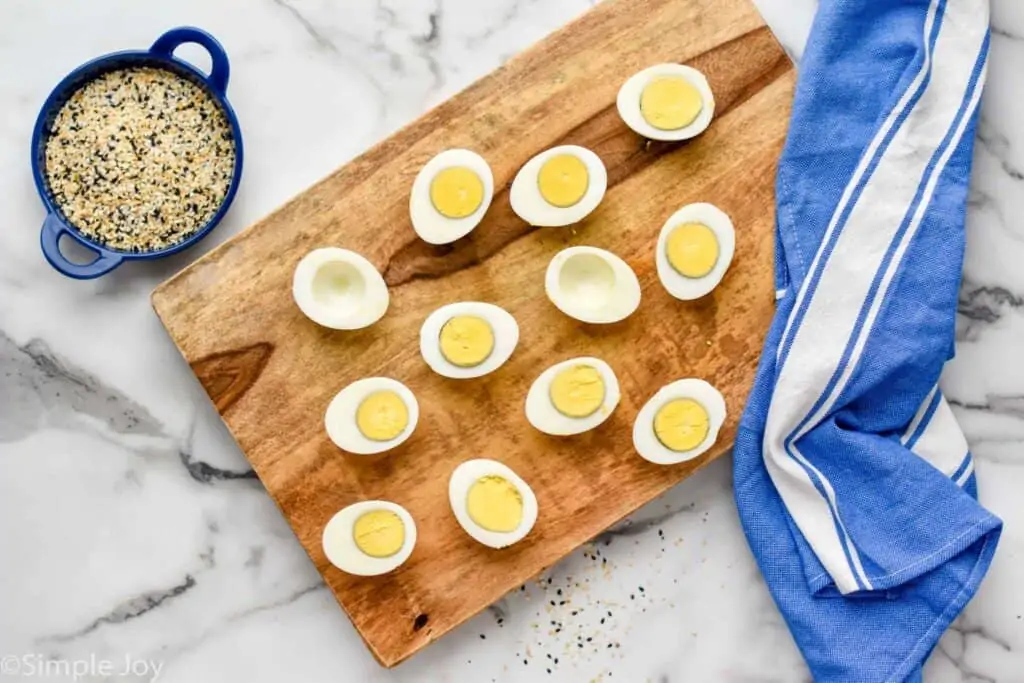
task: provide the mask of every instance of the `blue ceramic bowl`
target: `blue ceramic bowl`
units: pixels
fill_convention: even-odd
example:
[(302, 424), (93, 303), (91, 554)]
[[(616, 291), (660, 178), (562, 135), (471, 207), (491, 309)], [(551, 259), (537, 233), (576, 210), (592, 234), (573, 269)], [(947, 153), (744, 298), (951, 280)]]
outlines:
[[(72, 278), (91, 279), (108, 273), (126, 260), (145, 260), (163, 257), (186, 249), (204, 238), (222, 219), (233, 201), (241, 177), (243, 161), (242, 137), (237, 118), (226, 96), (230, 70), (227, 56), (222, 46), (212, 35), (198, 28), (180, 26), (161, 35), (148, 50), (119, 52), (100, 57), (81, 66), (64, 78), (49, 95), (38, 116), (32, 138), (32, 170), (36, 187), (48, 213), (41, 230), (41, 245), (44, 256), (55, 269)], [(170, 71), (203, 88), (222, 109), (229, 123), (234, 140), (235, 160), (232, 179), (222, 203), (209, 222), (188, 238), (164, 249), (141, 252), (134, 252), (112, 249), (82, 235), (62, 214), (51, 193), (45, 174), (45, 149), (48, 133), (57, 114), (73, 93), (89, 81), (105, 73), (131, 67), (152, 67)], [(209, 75), (173, 55), (174, 50), (184, 43), (197, 43), (206, 49), (211, 57), (212, 69)], [(97, 255), (96, 259), (86, 264), (76, 264), (65, 258), (60, 250), (60, 238), (66, 235)]]

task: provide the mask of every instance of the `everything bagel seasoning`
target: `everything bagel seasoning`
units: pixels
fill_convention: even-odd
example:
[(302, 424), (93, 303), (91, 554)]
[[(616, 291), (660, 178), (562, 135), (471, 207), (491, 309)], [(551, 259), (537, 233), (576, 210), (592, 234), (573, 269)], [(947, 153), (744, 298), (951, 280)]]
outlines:
[(74, 92), (55, 117), (45, 146), (45, 175), (54, 200), (66, 219), (86, 237), (115, 250), (141, 252), (161, 250), (185, 240), (209, 222), (221, 205), (230, 187), (235, 161), (235, 141), (223, 110), (202, 88), (170, 71), (148, 67), (113, 70), (90, 81)]

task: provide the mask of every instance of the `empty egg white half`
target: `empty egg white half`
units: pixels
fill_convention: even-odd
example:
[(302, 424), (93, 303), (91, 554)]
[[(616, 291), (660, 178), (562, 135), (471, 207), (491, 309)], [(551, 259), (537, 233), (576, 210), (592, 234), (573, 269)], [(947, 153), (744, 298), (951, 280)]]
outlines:
[(612, 323), (620, 321), (632, 314), (638, 307), (641, 299), (641, 289), (637, 277), (628, 264), (616, 255), (606, 250), (587, 246), (578, 246), (564, 249), (554, 256), (546, 271), (545, 288), (547, 296), (557, 308), (567, 315), (581, 321), (589, 323)]
[(496, 370), (508, 360), (516, 347), (519, 337), (519, 329), (514, 317), (499, 306), (480, 302), (459, 302), (443, 306), (429, 315), (420, 328), (420, 348), (423, 359), (432, 370), (445, 377), (456, 379), (466, 379), (480, 377)]
[(417, 538), (417, 530), (413, 518), (403, 507), (388, 501), (375, 500), (356, 503), (343, 508), (332, 517), (323, 530), (322, 545), (328, 561), (337, 568), (350, 574), (361, 576), (374, 576), (393, 571), (407, 560), (413, 551)]
[[(661, 388), (640, 410), (634, 422), (633, 439), (635, 449), (645, 459), (655, 464), (668, 465), (691, 460), (701, 455), (714, 445), (726, 417), (726, 403), (720, 392), (704, 380), (689, 378), (675, 381)], [(692, 404), (685, 406), (687, 400), (699, 405), (701, 410), (694, 409)], [(680, 410), (672, 416), (673, 401)], [(675, 445), (676, 439), (685, 446)], [(658, 425), (662, 430), (660, 437), (657, 429)]]
[[(621, 86), (617, 98), (617, 108), (620, 116), (629, 128), (638, 134), (649, 139), (664, 141), (679, 141), (693, 138), (705, 131), (714, 117), (715, 101), (706, 77), (700, 71), (684, 65), (667, 63), (653, 66), (643, 70), (632, 76)], [(700, 98), (700, 109), (691, 122), (676, 128), (667, 129), (657, 127), (648, 121), (642, 108), (645, 89), (660, 79), (670, 80), (679, 79), (693, 87)], [(652, 112), (646, 112), (650, 118)]]
[[(387, 451), (405, 442), (413, 432), (418, 422), (419, 410), (417, 401), (411, 390), (397, 380), (383, 377), (373, 377), (355, 381), (344, 388), (331, 400), (325, 415), (325, 426), (329, 438), (341, 449), (354, 454), (367, 455)], [(374, 428), (387, 431), (387, 438), (375, 433)], [(360, 424), (360, 418), (370, 422), (366, 424)]]
[[(705, 203), (696, 203), (684, 207), (673, 214), (666, 222), (660, 232), (656, 248), (656, 268), (659, 279), (667, 291), (674, 297), (681, 300), (696, 299), (711, 292), (722, 280), (733, 259), (735, 247), (735, 230), (729, 216), (715, 206)], [(698, 239), (673, 245), (674, 233), (683, 226), (704, 226), (707, 230), (696, 229)], [(713, 243), (716, 252), (713, 256), (707, 251)]]
[[(595, 428), (601, 424), (612, 414), (620, 399), (620, 388), (616, 377), (611, 367), (601, 359), (590, 357), (579, 357), (561, 362), (546, 369), (532, 384), (526, 399), (525, 410), (527, 419), (536, 429), (549, 435), (562, 436), (578, 434)], [(581, 384), (580, 379), (587, 380), (587, 385)], [(574, 375), (580, 375), (574, 382)]]
[(449, 497), (452, 510), (458, 522), (469, 535), (482, 544), (498, 549), (514, 544), (526, 536), (535, 524), (538, 514), (537, 500), (531, 488), (512, 469), (497, 461), (486, 459), (474, 459), (462, 463), (453, 472), (449, 481)]
[[(607, 186), (607, 172), (602, 160), (593, 152), (580, 146), (566, 145), (549, 149), (533, 157), (520, 169), (512, 183), (509, 196), (511, 207), (516, 214), (530, 225), (544, 227), (556, 227), (569, 225), (580, 221), (592, 212), (603, 199)], [(557, 206), (544, 197), (544, 187), (551, 184), (556, 191), (561, 183), (563, 191), (567, 185), (583, 188), (575, 202), (575, 194)], [(564, 173), (547, 173), (547, 163), (557, 158), (575, 160)], [(586, 172), (581, 186), (572, 182), (580, 177), (577, 172)]]
[(481, 221), (492, 201), (494, 190), (493, 174), (487, 162), (477, 153), (464, 149), (450, 149), (437, 154), (420, 170), (413, 183), (410, 198), (410, 216), (413, 227), (418, 236), (426, 242), (437, 245), (450, 243), (470, 233)]
[(315, 322), (325, 327), (342, 330), (351, 330), (364, 328), (379, 320), (387, 310), (389, 303), (389, 292), (381, 275), (367, 259), (355, 252), (339, 248), (330, 247), (313, 250), (300, 260), (295, 270), (293, 278), (293, 297), (304, 314)]

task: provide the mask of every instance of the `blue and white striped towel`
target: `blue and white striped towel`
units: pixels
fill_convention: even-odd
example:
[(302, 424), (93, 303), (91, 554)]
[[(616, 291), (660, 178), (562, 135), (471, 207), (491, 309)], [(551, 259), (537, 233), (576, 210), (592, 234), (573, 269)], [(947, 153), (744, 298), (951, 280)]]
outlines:
[(972, 459), (965, 439), (936, 383), (943, 365), (953, 354), (955, 313), (963, 258), (965, 209), (975, 125), (989, 48), (988, 0), (822, 0), (801, 66), (789, 137), (779, 166), (776, 277), (779, 302), (735, 446), (735, 492), (742, 523), (767, 583), (815, 677), (819, 681), (919, 681), (922, 664), (945, 629), (974, 594), (992, 558), (1002, 523), (977, 503)]

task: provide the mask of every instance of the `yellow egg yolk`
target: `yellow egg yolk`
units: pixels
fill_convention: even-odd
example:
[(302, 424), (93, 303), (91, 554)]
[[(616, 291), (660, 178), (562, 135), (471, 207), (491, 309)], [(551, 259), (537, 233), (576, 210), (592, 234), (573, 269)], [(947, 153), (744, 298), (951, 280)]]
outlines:
[(680, 452), (690, 451), (700, 445), (706, 437), (710, 428), (709, 414), (701, 404), (690, 398), (670, 400), (658, 410), (654, 418), (654, 431), (657, 438), (664, 446), (673, 451)]
[(584, 162), (577, 156), (570, 154), (558, 154), (544, 162), (539, 171), (537, 181), (540, 194), (547, 203), (559, 208), (567, 208), (576, 204), (584, 197), (589, 185), (589, 172)]
[(653, 80), (644, 87), (640, 99), (640, 112), (646, 122), (656, 129), (669, 131), (683, 128), (694, 122), (703, 108), (703, 100), (699, 90), (686, 79), (679, 77), (662, 77)]
[(402, 399), (394, 391), (382, 390), (371, 394), (360, 403), (356, 412), (356, 426), (365, 438), (375, 441), (388, 441), (397, 437), (406, 427), (409, 421), (408, 408)]
[(502, 477), (494, 475), (489, 475), (477, 479), (470, 487), (466, 498), (467, 512), (474, 523), (488, 531), (506, 533), (516, 530), (521, 523), (523, 516), (523, 502), (521, 494), (514, 484)]
[(471, 215), (482, 205), (484, 193), (484, 186), (480, 177), (472, 170), (466, 167), (454, 166), (442, 170), (435, 175), (430, 184), (430, 195), (431, 201), (436, 210), (444, 216), (453, 219), (461, 219)]
[(666, 255), (669, 262), (676, 271), (685, 277), (698, 278), (708, 275), (717, 263), (719, 255), (719, 244), (714, 231), (706, 225), (699, 223), (685, 223), (674, 228), (668, 237), (666, 245)]
[(439, 343), (441, 352), (446, 360), (458, 367), (473, 367), (479, 365), (490, 356), (495, 344), (494, 333), (489, 323), (479, 316), (456, 316), (448, 320), (441, 329)]
[(379, 558), (389, 557), (397, 553), (403, 546), (405, 539), (405, 529), (401, 518), (395, 513), (389, 510), (374, 510), (363, 514), (356, 519), (353, 529), (353, 539), (358, 549), (368, 556)]
[(583, 418), (593, 414), (602, 406), (605, 396), (605, 385), (600, 373), (595, 367), (587, 365), (576, 365), (558, 372), (552, 381), (549, 392), (549, 397), (557, 411), (568, 417)]

